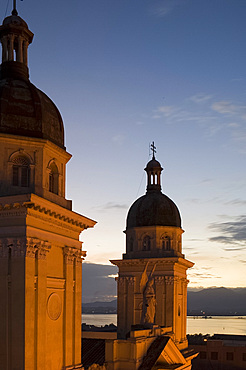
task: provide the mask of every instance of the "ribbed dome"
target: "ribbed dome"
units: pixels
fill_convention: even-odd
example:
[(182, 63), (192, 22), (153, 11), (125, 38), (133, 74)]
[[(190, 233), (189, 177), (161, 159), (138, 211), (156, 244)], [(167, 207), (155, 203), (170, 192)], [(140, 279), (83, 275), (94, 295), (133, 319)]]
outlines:
[(135, 201), (128, 212), (126, 229), (135, 227), (148, 226), (170, 226), (181, 227), (181, 219), (179, 211), (177, 207), (173, 201), (168, 197), (160, 192), (147, 192), (146, 194)]
[[(61, 116), (57, 108), (50, 98), (36, 87), (28, 80), (22, 79), (5, 78), (0, 80), (0, 132), (10, 134), (47, 139), (53, 142), (60, 147), (64, 147), (64, 129)], [(9, 62), (5, 64), (10, 64)]]

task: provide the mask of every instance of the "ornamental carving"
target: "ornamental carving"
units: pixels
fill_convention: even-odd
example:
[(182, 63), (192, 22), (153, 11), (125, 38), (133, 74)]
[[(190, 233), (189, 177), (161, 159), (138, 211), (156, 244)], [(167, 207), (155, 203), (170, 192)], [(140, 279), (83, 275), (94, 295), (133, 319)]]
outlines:
[(162, 285), (163, 284), (165, 280), (164, 276), (155, 276), (154, 278), (156, 286), (157, 285)]
[(85, 254), (86, 253), (82, 251), (77, 249), (78, 248), (70, 247), (65, 247), (64, 249), (64, 253), (65, 263), (68, 264), (73, 264), (75, 260), (76, 265), (78, 265), (82, 263), (83, 258)]
[(47, 301), (47, 311), (48, 315), (51, 320), (56, 321), (60, 316), (62, 312), (62, 302), (60, 296), (56, 293), (51, 293)]
[(173, 285), (174, 283), (174, 277), (172, 276), (165, 276), (165, 279), (166, 285)]
[(126, 282), (127, 280), (128, 285), (133, 286), (134, 286), (135, 278), (136, 277), (126, 277)]
[(118, 277), (117, 281), (118, 279), (118, 284), (121, 286), (123, 286), (125, 282), (125, 279), (127, 278), (123, 277)]

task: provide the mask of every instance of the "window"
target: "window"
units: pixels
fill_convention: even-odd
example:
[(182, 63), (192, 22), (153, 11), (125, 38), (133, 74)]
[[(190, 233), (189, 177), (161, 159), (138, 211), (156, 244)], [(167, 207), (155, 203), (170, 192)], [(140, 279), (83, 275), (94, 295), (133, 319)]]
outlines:
[(58, 179), (59, 175), (58, 173), (58, 169), (55, 163), (53, 161), (51, 165), (50, 165), (49, 182), (49, 191), (53, 193), (58, 194), (59, 184)]
[(211, 360), (218, 360), (218, 352), (211, 352)]
[(207, 353), (204, 351), (200, 351), (200, 359), (206, 359), (207, 357)]
[(150, 250), (151, 244), (150, 238), (149, 236), (145, 236), (143, 240), (143, 250), (148, 251), (146, 250)]
[(170, 250), (171, 248), (171, 240), (170, 236), (166, 236), (162, 238), (162, 249), (165, 250)]
[(227, 351), (226, 356), (227, 361), (233, 361), (234, 358), (233, 353), (234, 352), (228, 352)]
[(14, 186), (25, 187), (29, 187), (30, 181), (30, 170), (29, 161), (26, 157), (22, 156), (19, 156), (13, 160), (12, 177), (12, 185)]

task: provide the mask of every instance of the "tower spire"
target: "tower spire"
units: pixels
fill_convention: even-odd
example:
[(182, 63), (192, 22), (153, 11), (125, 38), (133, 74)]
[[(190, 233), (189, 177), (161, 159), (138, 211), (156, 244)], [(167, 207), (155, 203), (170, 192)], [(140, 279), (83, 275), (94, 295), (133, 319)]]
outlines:
[(13, 15), (17, 16), (18, 14), (16, 7), (16, 0), (13, 0), (13, 6), (12, 15)]

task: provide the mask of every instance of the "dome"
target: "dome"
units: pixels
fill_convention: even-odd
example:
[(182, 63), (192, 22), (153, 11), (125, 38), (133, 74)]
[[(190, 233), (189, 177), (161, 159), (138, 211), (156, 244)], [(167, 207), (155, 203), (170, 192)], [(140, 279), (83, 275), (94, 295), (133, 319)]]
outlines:
[(153, 153), (152, 159), (147, 164), (145, 168), (147, 175), (147, 190), (146, 194), (135, 201), (128, 212), (126, 229), (137, 227), (156, 226), (172, 226), (181, 228), (181, 217), (178, 208), (172, 200), (161, 192), (161, 173), (163, 169), (160, 163), (155, 158), (155, 148), (154, 141), (151, 146)]
[(149, 170), (159, 169), (162, 170), (161, 164), (154, 158), (148, 162), (145, 169), (146, 171)]
[(2, 78), (4, 79), (0, 79), (0, 133), (10, 134), (37, 138), (48, 139), (60, 147), (64, 147), (64, 130), (62, 118), (57, 108), (50, 98), (44, 93), (33, 85), (28, 79)]
[(15, 25), (22, 26), (28, 29), (28, 25), (27, 24), (22, 18), (17, 15), (13, 14), (14, 15), (9, 16), (4, 19), (3, 24), (4, 26), (9, 25)]
[(35, 138), (47, 139), (64, 149), (64, 129), (61, 116), (57, 108), (50, 98), (31, 83), (29, 79), (28, 60), (28, 47), (33, 38), (33, 34), (28, 28), (27, 24), (18, 14), (16, 8), (14, 8), (11, 16), (6, 17), (0, 27), (0, 39), (2, 46), (2, 63), (0, 67), (0, 133), (16, 135)]
[(135, 201), (128, 212), (126, 229), (137, 227), (148, 226), (168, 226), (181, 227), (181, 219), (179, 211), (177, 207), (173, 201), (168, 197), (160, 192), (147, 192), (146, 194)]

